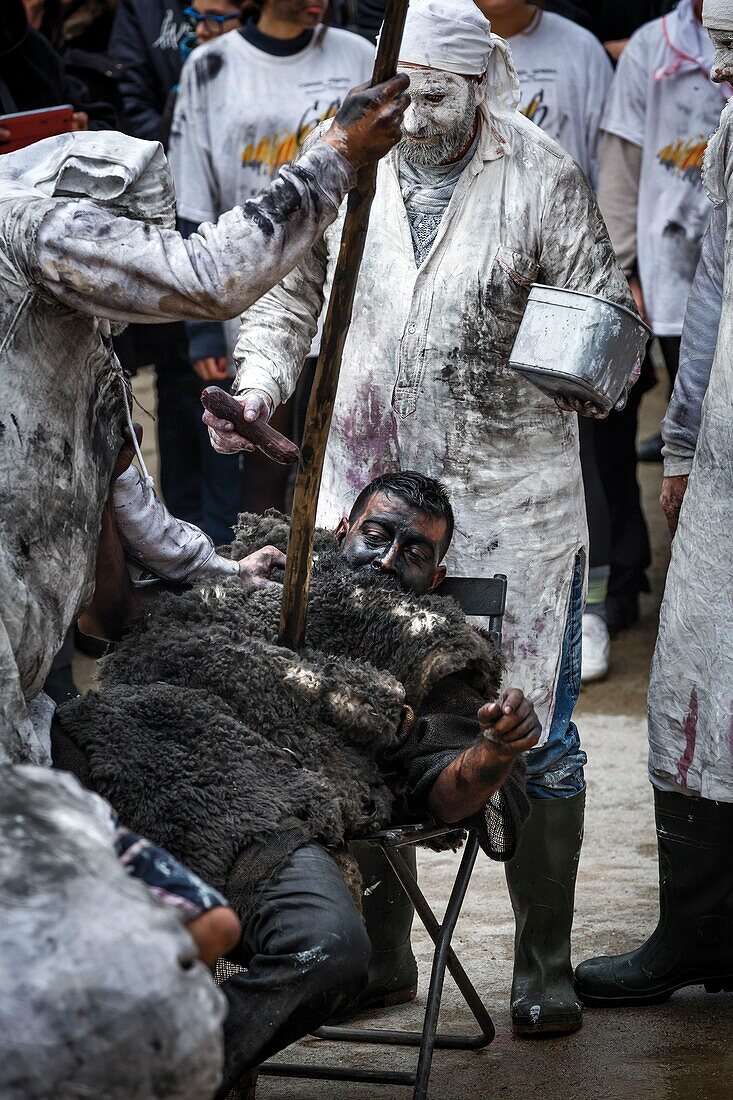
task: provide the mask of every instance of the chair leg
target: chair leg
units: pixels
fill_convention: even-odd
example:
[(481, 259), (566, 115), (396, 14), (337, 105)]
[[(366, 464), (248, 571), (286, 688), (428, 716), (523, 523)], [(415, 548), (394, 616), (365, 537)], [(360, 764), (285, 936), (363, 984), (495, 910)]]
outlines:
[(464, 901), (479, 848), (477, 837), (473, 832), (468, 837), (442, 926), (438, 921), (419, 887), (417, 882), (411, 875), (398, 850), (385, 847), (385, 853), (409, 895), (424, 926), (437, 948), (439, 944), (442, 929), (445, 925), (455, 900), (456, 910), (447, 949), (447, 966), (466, 1003), (483, 1032), (483, 1040), (466, 1045), (438, 1041), (437, 1046), (458, 1049), (477, 1049), (490, 1043), (496, 1034), (493, 1022), (480, 997), (450, 945), (450, 940)]
[(493, 1023), (476, 992), (451, 948), (451, 941), (464, 901), (478, 849), (477, 839), (472, 835), (468, 840), (444, 916), (442, 924), (438, 923), (399, 852), (385, 848), (385, 853), (413, 901), (436, 947), (432, 968), (413, 1096), (413, 1100), (427, 1100), (427, 1092), (434, 1051), (446, 968), (449, 967), (463, 995), (489, 1041), (494, 1035)]

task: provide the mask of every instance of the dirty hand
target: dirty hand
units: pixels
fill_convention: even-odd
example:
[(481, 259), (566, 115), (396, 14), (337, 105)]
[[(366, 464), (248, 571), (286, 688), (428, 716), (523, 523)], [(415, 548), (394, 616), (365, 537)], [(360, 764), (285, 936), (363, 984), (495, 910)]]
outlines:
[(193, 368), (197, 375), (203, 380), (208, 382), (222, 381), (228, 379), (228, 360), (226, 356), (214, 357), (215, 356), (197, 359), (193, 361)]
[(270, 575), (273, 569), (285, 567), (286, 558), (283, 552), (272, 546), (266, 546), (238, 562), (240, 580), (251, 588), (283, 587), (280, 583), (270, 579)]
[(73, 113), (71, 120), (70, 132), (88, 131), (89, 123), (89, 119), (87, 114), (81, 110)]
[[(235, 432), (232, 422), (215, 417), (208, 410), (203, 413), (202, 419), (208, 430), (211, 443), (214, 450), (221, 454), (230, 454), (242, 451), (252, 452), (256, 449), (254, 445)], [(251, 423), (259, 419), (268, 421), (273, 411), (271, 400), (264, 392), (253, 389), (234, 398), (243, 405), (245, 419)]]
[(526, 697), (520, 689), (510, 687), (501, 697), (498, 702), (484, 704), (478, 712), (478, 718), (483, 736), (500, 754), (509, 758), (520, 755), (532, 748), (538, 743), (542, 731), (540, 723), (531, 700)]
[[(119, 451), (117, 457), (111, 476), (111, 483), (113, 483), (129, 468), (133, 461), (136, 454), (129, 427), (125, 425), (122, 429), (123, 442)], [(143, 436), (143, 430), (142, 425), (134, 422), (133, 426), (139, 447), (141, 443)]]
[(568, 412), (574, 412), (581, 416), (597, 419), (604, 419), (608, 416), (608, 412), (591, 402), (582, 402), (575, 398), (567, 397), (557, 394), (554, 399), (557, 406), (561, 411)]
[(352, 90), (345, 98), (329, 129), (323, 134), (323, 140), (334, 148), (357, 170), (383, 157), (401, 140), (402, 134), (401, 128), (404, 114), (411, 100), (406, 91), (409, 85), (409, 78), (404, 74), (400, 74), (373, 88), (363, 85)]
[(670, 534), (674, 535), (678, 525), (680, 511), (688, 484), (688, 475), (683, 475), (664, 477), (660, 498), (660, 503), (665, 515)]

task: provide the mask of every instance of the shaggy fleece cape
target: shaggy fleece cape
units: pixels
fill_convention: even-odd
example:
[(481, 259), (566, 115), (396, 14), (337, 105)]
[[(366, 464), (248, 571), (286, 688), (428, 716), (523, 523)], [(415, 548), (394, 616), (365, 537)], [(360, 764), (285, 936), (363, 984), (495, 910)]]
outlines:
[[(247, 590), (237, 580), (161, 596), (102, 665), (103, 690), (65, 704), (57, 713), (64, 731), (87, 758), (89, 784), (112, 803), (124, 825), (163, 846), (227, 895), (245, 918), (261, 884), (269, 879), (296, 848), (313, 839), (337, 851), (350, 838), (390, 823), (395, 796), (380, 772), (379, 759), (397, 746), (404, 704), (416, 711), (445, 676), (460, 675), (486, 699), (496, 696), (501, 678), (500, 658), (489, 640), (469, 624), (453, 600), (405, 595), (392, 578), (351, 570), (331, 534), (317, 532), (305, 648), (298, 654), (276, 645), (282, 593), (278, 588)], [(272, 512), (263, 517), (242, 516), (229, 554), (237, 560), (266, 544), (286, 548), (289, 527), (284, 517)]]

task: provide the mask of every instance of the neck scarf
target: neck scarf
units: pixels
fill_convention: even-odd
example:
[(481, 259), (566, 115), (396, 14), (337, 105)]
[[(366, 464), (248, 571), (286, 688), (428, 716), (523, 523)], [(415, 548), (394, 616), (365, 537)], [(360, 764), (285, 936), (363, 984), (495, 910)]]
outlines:
[(416, 264), (420, 267), (431, 249), (436, 237), (443, 217), (461, 175), (472, 159), (477, 148), (479, 136), (478, 131), (466, 154), (458, 161), (448, 165), (433, 166), (413, 165), (401, 157), (399, 164), (399, 178), (410, 227)]

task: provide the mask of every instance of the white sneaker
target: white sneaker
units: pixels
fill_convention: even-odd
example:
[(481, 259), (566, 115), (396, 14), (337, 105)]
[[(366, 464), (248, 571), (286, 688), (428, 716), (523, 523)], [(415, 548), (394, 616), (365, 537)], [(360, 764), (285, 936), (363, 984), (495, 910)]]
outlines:
[(607, 675), (609, 668), (610, 646), (610, 637), (606, 623), (599, 615), (585, 613), (582, 620), (582, 650), (581, 683), (588, 683), (602, 679)]

